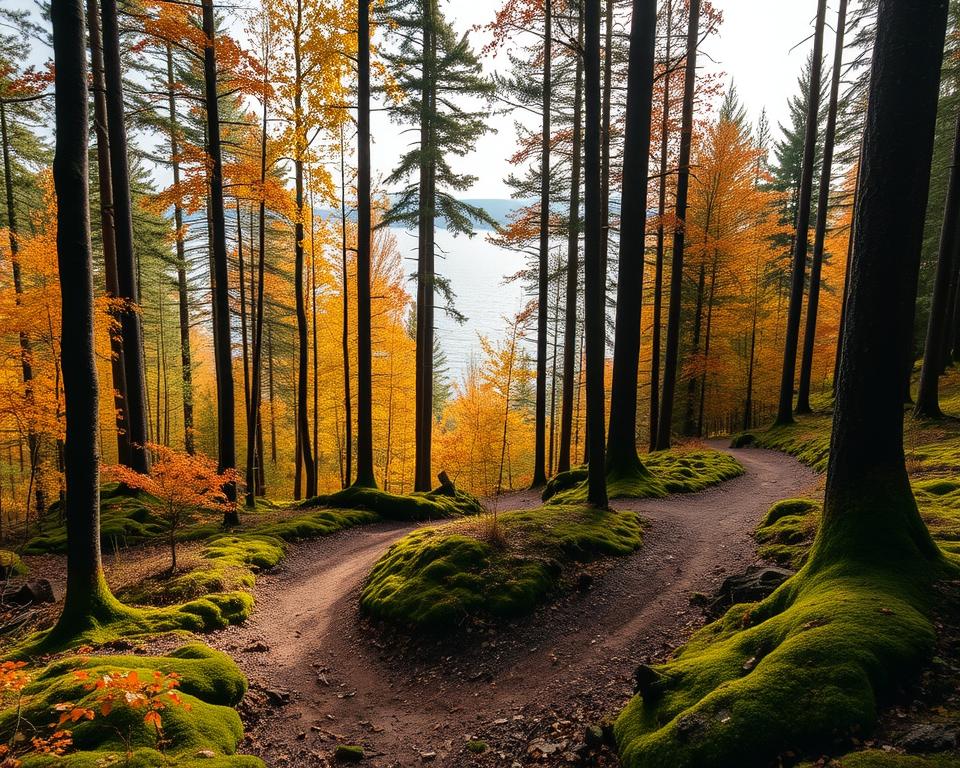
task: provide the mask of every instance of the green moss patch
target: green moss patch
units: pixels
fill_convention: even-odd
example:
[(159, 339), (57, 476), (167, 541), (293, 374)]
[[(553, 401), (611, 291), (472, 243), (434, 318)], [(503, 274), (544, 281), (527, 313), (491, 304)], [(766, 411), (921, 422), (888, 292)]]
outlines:
[(490, 516), (416, 530), (393, 545), (374, 567), (361, 594), (361, 608), (371, 616), (407, 626), (445, 632), (474, 617), (504, 619), (530, 613), (557, 588), (566, 569), (574, 563), (588, 562), (606, 555), (626, 555), (637, 549), (642, 543), (642, 526), (634, 512), (597, 511), (583, 506), (550, 505), (539, 509), (500, 513), (495, 524)]
[(743, 433), (734, 437), (731, 444), (733, 448), (743, 447), (747, 445), (779, 451), (789, 454), (818, 472), (825, 472), (829, 455), (832, 414), (826, 413), (816, 413), (808, 416), (798, 416), (795, 423), (787, 426), (775, 426), (765, 430)]
[(786, 499), (773, 505), (756, 531), (755, 536), (759, 546), (759, 554), (763, 558), (798, 570), (806, 560), (809, 549), (812, 544), (820, 521), (821, 505), (810, 499)]
[(786, 751), (805, 753), (827, 751), (837, 742), (867, 731), (875, 722), (879, 698), (892, 693), (900, 681), (919, 670), (933, 648), (935, 633), (926, 612), (930, 572), (887, 564), (873, 567), (851, 559), (813, 570), (808, 567), (762, 603), (734, 606), (722, 619), (702, 629), (671, 660), (648, 671), (640, 695), (634, 698), (616, 721), (615, 732), (624, 765), (629, 768), (676, 767), (766, 766)]
[(943, 754), (933, 755), (910, 755), (881, 750), (871, 749), (847, 754), (841, 757), (824, 762), (810, 763), (804, 763), (798, 768), (958, 768), (960, 764), (960, 756)]
[[(25, 768), (56, 766), (80, 768), (107, 766), (134, 766), (199, 765), (235, 768), (261, 768), (264, 763), (253, 757), (236, 755), (237, 746), (243, 735), (242, 723), (233, 708), (243, 696), (248, 683), (229, 656), (198, 644), (191, 644), (163, 657), (110, 656), (100, 657), (71, 657), (57, 661), (35, 674), (24, 692), (20, 732), (28, 738), (50, 735), (50, 724), (57, 721), (56, 704), (67, 702), (96, 711), (95, 718), (66, 726), (72, 731), (73, 747), (64, 757), (32, 756), (24, 760)], [(155, 730), (144, 722), (144, 710), (118, 704), (105, 716), (100, 711), (95, 692), (88, 690), (88, 684), (73, 673), (83, 669), (93, 681), (109, 673), (136, 671), (142, 680), (149, 679), (154, 670), (180, 675), (180, 694), (185, 706), (168, 706), (160, 711), (165, 744), (159, 749)], [(0, 716), (0, 737), (5, 743), (11, 738), (17, 725), (18, 711), (8, 701)]]
[(351, 527), (377, 522), (381, 519), (379, 515), (371, 511), (355, 509), (317, 509), (307, 513), (278, 519), (274, 521), (253, 526), (249, 531), (254, 534), (273, 537), (288, 542), (323, 537)]
[[(696, 492), (743, 474), (743, 467), (736, 459), (728, 454), (710, 449), (680, 449), (652, 453), (643, 457), (643, 465), (638, 471), (625, 473), (611, 472), (607, 478), (608, 498), (660, 498), (672, 493)], [(557, 475), (549, 481), (542, 495), (543, 500), (563, 504), (584, 504), (587, 497), (587, 467), (583, 466)]]
[(18, 555), (14, 552), (0, 549), (0, 579), (4, 580), (25, 575), (28, 570), (26, 566)]
[(300, 508), (328, 507), (340, 510), (364, 510), (392, 520), (413, 521), (444, 519), (479, 514), (483, 512), (483, 506), (477, 498), (463, 491), (458, 490), (448, 493), (441, 489), (428, 492), (399, 495), (376, 489), (352, 486), (336, 493), (314, 497), (301, 503)]

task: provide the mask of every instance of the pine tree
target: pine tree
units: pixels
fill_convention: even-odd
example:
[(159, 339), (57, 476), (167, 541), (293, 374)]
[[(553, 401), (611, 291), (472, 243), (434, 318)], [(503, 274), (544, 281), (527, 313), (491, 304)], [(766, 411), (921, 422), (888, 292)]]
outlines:
[(392, 115), (397, 122), (419, 126), (420, 143), (402, 155), (396, 168), (385, 181), (388, 186), (412, 179), (394, 198), (392, 207), (380, 225), (403, 224), (418, 228), (417, 309), (417, 450), (414, 489), (423, 491), (431, 489), (431, 447), (433, 416), (433, 368), (435, 293), (438, 288), (451, 301), (448, 285), (436, 276), (434, 234), (437, 217), (443, 220), (450, 233), (472, 235), (474, 222), (494, 223), (483, 210), (458, 200), (453, 193), (467, 189), (475, 179), (453, 169), (449, 156), (460, 156), (471, 150), (479, 137), (488, 130), (485, 113), (467, 110), (463, 98), (487, 98), (492, 92), (492, 83), (482, 75), (480, 64), (470, 45), (468, 36), (457, 37), (451, 25), (444, 19), (436, 0), (399, 0), (387, 6), (386, 12), (394, 27), (397, 47), (385, 57), (398, 87), (408, 97), (394, 107)]

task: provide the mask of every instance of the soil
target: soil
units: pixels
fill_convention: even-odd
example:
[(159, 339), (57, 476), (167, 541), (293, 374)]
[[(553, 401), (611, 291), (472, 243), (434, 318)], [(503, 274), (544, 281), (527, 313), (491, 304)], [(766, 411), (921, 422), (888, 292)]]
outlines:
[[(437, 766), (614, 765), (616, 760), (588, 729), (617, 711), (633, 692), (632, 676), (637, 664), (663, 655), (705, 621), (701, 610), (690, 604), (693, 594), (713, 594), (725, 577), (739, 573), (758, 560), (751, 533), (772, 502), (807, 491), (819, 481), (816, 475), (785, 454), (744, 448), (734, 453), (747, 470), (743, 476), (706, 491), (659, 500), (618, 500), (614, 507), (636, 510), (649, 521), (642, 550), (631, 556), (588, 568), (576, 576), (577, 589), (527, 619), (499, 626), (470, 625), (442, 642), (426, 638), (409, 638), (359, 619), (357, 604), (362, 579), (388, 546), (413, 528), (403, 524), (374, 524), (292, 547), (281, 567), (257, 579), (255, 613), (247, 623), (207, 637), (206, 641), (232, 654), (251, 680), (251, 689), (240, 709), (249, 731), (241, 750), (262, 756), (269, 766), (323, 766), (331, 764), (337, 744), (362, 745), (367, 766)], [(535, 493), (522, 492), (498, 499), (499, 509), (512, 509), (540, 504)]]

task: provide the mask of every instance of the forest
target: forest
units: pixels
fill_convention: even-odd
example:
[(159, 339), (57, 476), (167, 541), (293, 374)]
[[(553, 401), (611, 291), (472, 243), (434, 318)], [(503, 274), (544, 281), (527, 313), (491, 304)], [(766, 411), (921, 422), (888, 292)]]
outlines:
[(335, 0), (2, 0), (0, 33), (0, 768), (271, 768), (285, 766), (618, 766), (637, 768), (960, 768), (960, 0)]

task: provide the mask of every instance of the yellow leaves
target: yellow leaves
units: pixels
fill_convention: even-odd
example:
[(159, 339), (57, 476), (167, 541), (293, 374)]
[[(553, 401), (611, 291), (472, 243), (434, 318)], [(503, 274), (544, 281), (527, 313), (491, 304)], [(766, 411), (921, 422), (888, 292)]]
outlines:
[(21, 661), (4, 661), (0, 666), (0, 691), (5, 693), (8, 692), (20, 693), (30, 680), (30, 675), (25, 671), (26, 663)]

